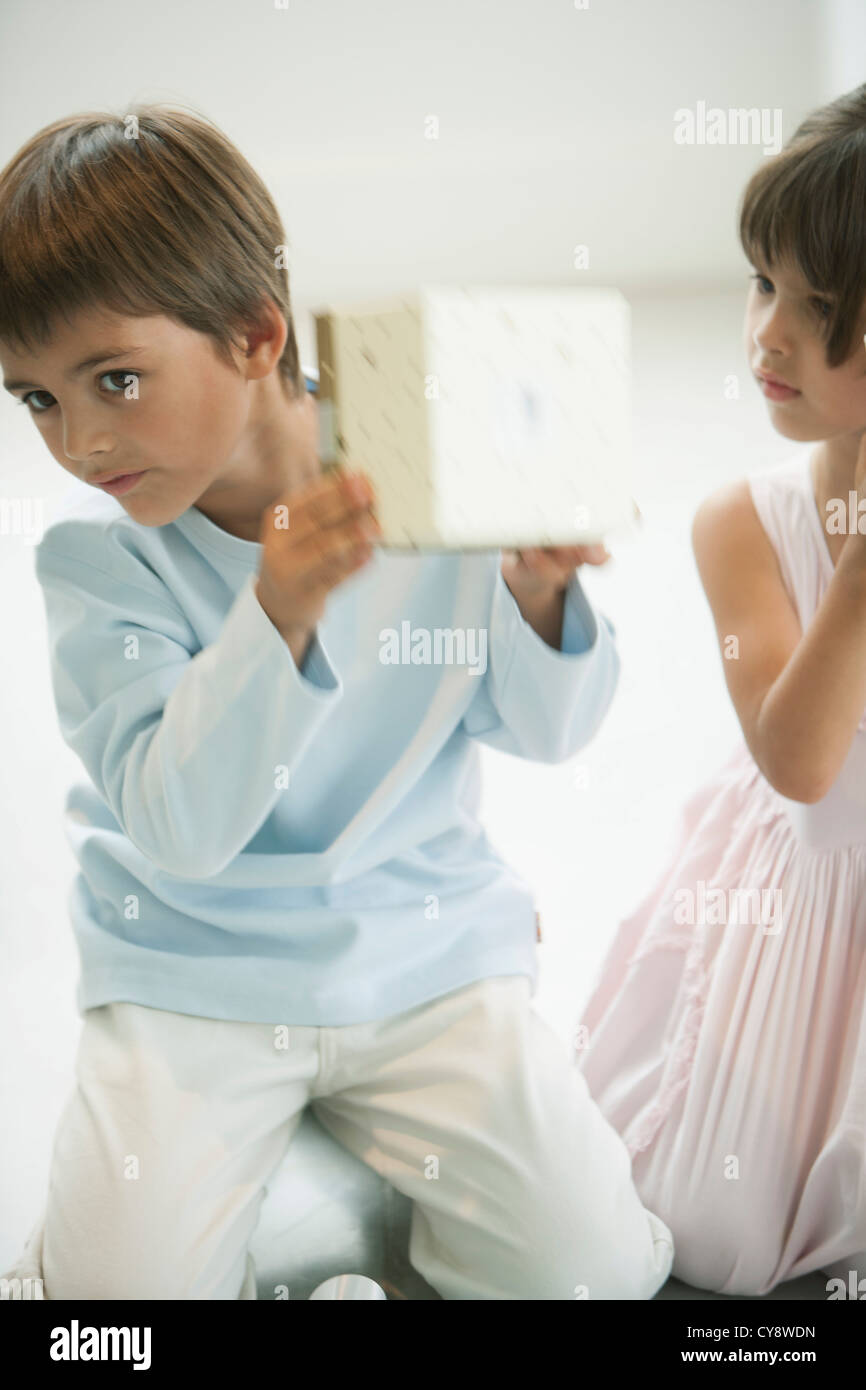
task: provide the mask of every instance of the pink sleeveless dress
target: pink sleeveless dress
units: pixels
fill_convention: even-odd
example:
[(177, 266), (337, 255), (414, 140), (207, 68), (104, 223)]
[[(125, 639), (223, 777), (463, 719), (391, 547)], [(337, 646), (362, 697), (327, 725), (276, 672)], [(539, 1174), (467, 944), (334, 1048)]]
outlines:
[[(836, 781), (821, 802), (791, 802), (768, 785), (743, 742), (713, 779), (694, 793), (682, 811), (678, 850), (650, 894), (619, 928), (583, 1013), (574, 1062), (606, 1118), (621, 1135), (632, 1157), (633, 1177), (643, 1203), (670, 1226), (676, 1247), (672, 1274), (694, 1286), (728, 1294), (757, 1294), (811, 1271), (866, 1279), (866, 715)], [(805, 453), (750, 479), (753, 499), (804, 631), (834, 573)]]

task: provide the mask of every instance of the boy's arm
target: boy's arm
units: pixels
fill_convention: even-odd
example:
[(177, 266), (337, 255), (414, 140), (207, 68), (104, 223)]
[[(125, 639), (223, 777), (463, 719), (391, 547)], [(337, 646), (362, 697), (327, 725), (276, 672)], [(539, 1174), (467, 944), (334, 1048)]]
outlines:
[(113, 573), (47, 546), (48, 532), (36, 552), (36, 570), (45, 601), (54, 696), (63, 738), (78, 756), (129, 840), (163, 871), (196, 880), (219, 874), (258, 830), (283, 793), (277, 781), (280, 769), (291, 771), (320, 725), (340, 701), (344, 688), (315, 636), (300, 674), (287, 645), (258, 602), (251, 575), (238, 593), (215, 640), (201, 650), (187, 621), (156, 577), (120, 547), (112, 552)]
[(469, 736), (512, 755), (547, 763), (560, 763), (579, 751), (595, 734), (611, 702), (619, 674), (619, 661), (611, 623), (590, 606), (575, 571), (566, 588), (561, 644), (558, 652), (544, 642), (525, 620), (502, 575), (499, 561), (488, 630), (488, 668), (461, 725)]

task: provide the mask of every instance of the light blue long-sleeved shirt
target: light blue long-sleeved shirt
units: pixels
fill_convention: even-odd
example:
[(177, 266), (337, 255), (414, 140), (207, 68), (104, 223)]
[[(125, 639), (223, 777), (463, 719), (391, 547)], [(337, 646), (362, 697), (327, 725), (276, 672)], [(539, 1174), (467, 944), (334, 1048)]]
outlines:
[(158, 529), (141, 526), (105, 494), (77, 484), (34, 552), (46, 607), (53, 689), (62, 733), (90, 776), (67, 797), (67, 834), (80, 865), (69, 900), (82, 968), (76, 1001), (80, 1011), (116, 1000), (226, 1020), (340, 1026), (399, 1013), (481, 978), (524, 973), (536, 988), (536, 919), (532, 892), (491, 846), (478, 817), (480, 741), (516, 756), (549, 763), (565, 761), (589, 741), (610, 705), (619, 669), (611, 624), (592, 610), (575, 573), (567, 589), (561, 652), (549, 647), (524, 620), (500, 573), (501, 551), (411, 554), (377, 549), (366, 566), (332, 591), (301, 668), (254, 596), (262, 547), (224, 532), (194, 507)]

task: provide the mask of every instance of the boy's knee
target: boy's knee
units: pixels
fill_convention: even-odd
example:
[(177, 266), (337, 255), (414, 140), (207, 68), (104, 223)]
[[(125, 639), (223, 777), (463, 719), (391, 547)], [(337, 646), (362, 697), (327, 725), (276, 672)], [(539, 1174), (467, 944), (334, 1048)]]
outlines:
[(247, 1251), (239, 1251), (231, 1258), (214, 1259), (214, 1253), (193, 1239), (184, 1242), (181, 1231), (175, 1231), (176, 1240), (164, 1228), (159, 1235), (116, 1225), (85, 1244), (81, 1239), (59, 1240), (48, 1225), (43, 1244), (43, 1264), (46, 1299), (173, 1301), (255, 1298), (255, 1284)]
[(555, 1254), (547, 1258), (542, 1250), (536, 1248), (525, 1264), (525, 1289), (515, 1296), (528, 1299), (583, 1300), (648, 1300), (653, 1298), (669, 1277), (673, 1261), (673, 1244), (667, 1227), (648, 1211), (646, 1228), (636, 1240), (618, 1242), (615, 1235), (593, 1249), (579, 1248), (563, 1253), (561, 1229)]

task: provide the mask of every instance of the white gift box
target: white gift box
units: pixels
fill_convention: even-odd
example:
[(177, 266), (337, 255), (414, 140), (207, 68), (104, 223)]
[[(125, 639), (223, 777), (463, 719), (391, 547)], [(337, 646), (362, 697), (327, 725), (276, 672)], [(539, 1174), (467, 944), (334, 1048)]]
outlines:
[(631, 494), (630, 311), (620, 292), (607, 288), (427, 286), (389, 300), (320, 308), (315, 314), (319, 367), (320, 454), (324, 465), (365, 471), (373, 484), (384, 547), (419, 549), (473, 549), (575, 545), (599, 540), (634, 521), (635, 509)]

